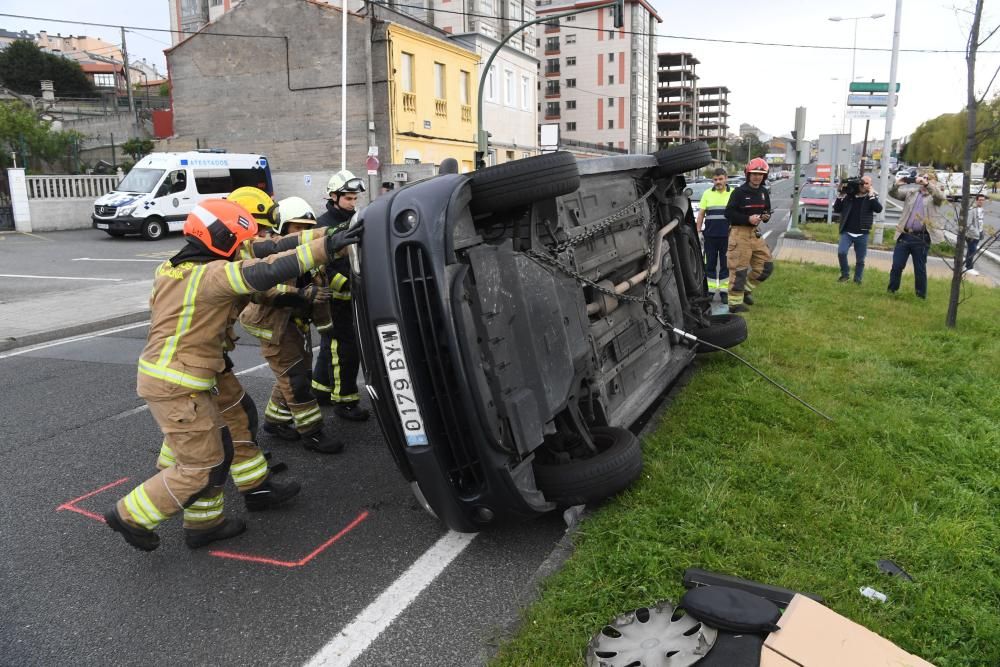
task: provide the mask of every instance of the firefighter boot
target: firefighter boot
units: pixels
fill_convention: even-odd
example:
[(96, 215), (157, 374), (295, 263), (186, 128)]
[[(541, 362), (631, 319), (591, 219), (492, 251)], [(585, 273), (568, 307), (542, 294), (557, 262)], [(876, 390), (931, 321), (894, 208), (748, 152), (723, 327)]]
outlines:
[(730, 304), (729, 307), (728, 312), (732, 314), (739, 313), (749, 312), (750, 308), (742, 303), (736, 304)]
[(748, 306), (754, 305), (754, 300), (752, 297), (751, 292), (748, 291), (743, 294), (743, 303)]
[(334, 413), (339, 417), (351, 421), (365, 421), (369, 418), (370, 414), (367, 409), (360, 407), (359, 402), (348, 402), (346, 403), (334, 403)]
[(326, 454), (337, 454), (342, 452), (345, 446), (343, 442), (332, 437), (325, 435), (322, 429), (319, 429), (310, 434), (302, 436), (303, 445), (308, 450)]
[(236, 518), (226, 518), (222, 523), (215, 527), (207, 530), (199, 530), (185, 529), (185, 542), (188, 548), (195, 549), (203, 547), (213, 542), (228, 539), (242, 534), (246, 529), (246, 523), (242, 519)]
[(291, 423), (281, 424), (264, 421), (262, 429), (265, 434), (272, 438), (288, 441), (297, 441), (300, 436)]
[(248, 511), (264, 511), (275, 507), (297, 495), (302, 486), (295, 480), (284, 483), (274, 480), (273, 476), (269, 476), (261, 485), (243, 493), (245, 503)]
[(135, 548), (140, 550), (149, 552), (154, 550), (160, 545), (160, 538), (154, 531), (135, 526), (131, 526), (121, 519), (118, 514), (117, 509), (113, 508), (104, 514), (104, 518), (107, 525), (116, 532), (120, 533), (129, 544)]

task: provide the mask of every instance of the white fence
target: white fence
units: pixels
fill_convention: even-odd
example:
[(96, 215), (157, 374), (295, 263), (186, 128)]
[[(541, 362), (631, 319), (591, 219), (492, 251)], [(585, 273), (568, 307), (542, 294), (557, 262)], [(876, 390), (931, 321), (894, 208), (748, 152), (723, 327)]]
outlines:
[(113, 190), (121, 177), (114, 175), (72, 175), (38, 176), (26, 176), (28, 194), (28, 198), (34, 200), (71, 199), (86, 199), (91, 201)]

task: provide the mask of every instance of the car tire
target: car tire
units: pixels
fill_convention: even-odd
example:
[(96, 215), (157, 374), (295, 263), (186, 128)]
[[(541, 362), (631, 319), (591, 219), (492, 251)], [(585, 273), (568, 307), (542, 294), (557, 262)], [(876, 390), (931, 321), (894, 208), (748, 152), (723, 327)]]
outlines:
[(112, 230), (104, 230), (109, 236), (117, 238), (123, 237), (127, 234), (122, 231)]
[(503, 211), (526, 206), (536, 202), (572, 193), (580, 187), (580, 177), (575, 155), (562, 151), (522, 159), (482, 169), (471, 174), (472, 197), (470, 207), (474, 214)]
[(548, 500), (562, 506), (570, 506), (600, 501), (616, 494), (628, 487), (639, 477), (642, 467), (642, 452), (638, 438), (627, 429), (616, 427), (592, 427), (591, 435), (600, 452), (589, 459), (577, 459), (568, 463), (556, 464), (534, 463), (535, 483)]
[(695, 230), (687, 225), (681, 225), (677, 230), (677, 239), (678, 261), (681, 271), (686, 294), (690, 296), (699, 296), (704, 294), (706, 286), (705, 282), (703, 252)]
[(167, 235), (167, 228), (166, 224), (161, 218), (153, 216), (146, 219), (141, 228), (141, 234), (143, 238), (149, 241), (155, 241), (160, 240)]
[[(710, 315), (710, 325), (704, 328), (696, 329), (691, 333), (701, 340), (721, 348), (727, 349), (737, 346), (748, 338), (748, 330), (746, 320), (738, 315), (726, 314)], [(694, 350), (698, 353), (708, 353), (718, 351), (716, 348), (699, 342)]]
[(712, 162), (711, 152), (707, 143), (702, 140), (672, 147), (659, 151), (653, 154), (657, 161), (660, 175), (669, 175), (682, 173), (704, 167)]

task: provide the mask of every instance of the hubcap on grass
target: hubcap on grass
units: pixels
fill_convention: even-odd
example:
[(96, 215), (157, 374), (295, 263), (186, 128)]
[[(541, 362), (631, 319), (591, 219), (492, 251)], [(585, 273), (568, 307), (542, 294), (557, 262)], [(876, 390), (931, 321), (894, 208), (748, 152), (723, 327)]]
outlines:
[(687, 667), (696, 663), (706, 655), (715, 643), (718, 634), (716, 629), (707, 626), (681, 611), (676, 610), (669, 601), (663, 601), (652, 607), (643, 607), (619, 616), (614, 619), (592, 638), (588, 646), (586, 659), (588, 667)]

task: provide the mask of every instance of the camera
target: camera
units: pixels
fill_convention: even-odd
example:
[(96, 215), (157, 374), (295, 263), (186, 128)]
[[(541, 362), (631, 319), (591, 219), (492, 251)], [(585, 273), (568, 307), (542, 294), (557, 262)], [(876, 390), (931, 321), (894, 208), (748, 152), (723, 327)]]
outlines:
[(862, 192), (863, 186), (861, 178), (849, 178), (842, 186), (841, 191), (846, 195), (857, 196)]

